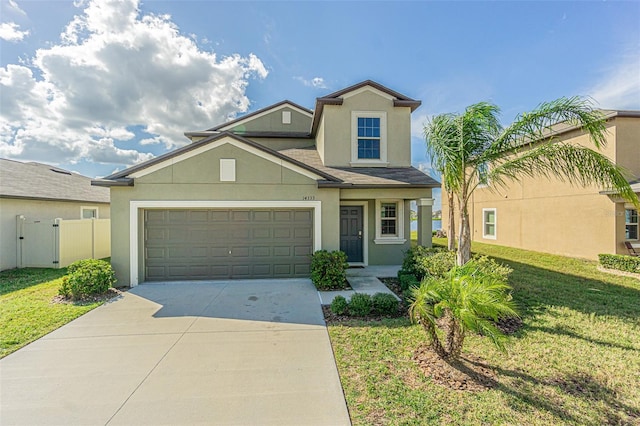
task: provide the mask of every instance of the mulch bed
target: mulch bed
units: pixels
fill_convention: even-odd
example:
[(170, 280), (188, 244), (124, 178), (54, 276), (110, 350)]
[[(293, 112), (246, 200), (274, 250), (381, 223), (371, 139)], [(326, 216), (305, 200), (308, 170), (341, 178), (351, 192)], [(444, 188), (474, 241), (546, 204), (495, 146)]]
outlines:
[(421, 346), (416, 350), (412, 359), (414, 360), (427, 377), (431, 378), (436, 383), (450, 389), (459, 391), (476, 392), (484, 391), (497, 386), (497, 374), (479, 358), (473, 355), (468, 354), (456, 361), (448, 362), (439, 357), (436, 353), (425, 344)]
[(101, 294), (89, 296), (81, 299), (80, 300), (76, 300), (59, 295), (57, 295), (52, 299), (52, 303), (57, 304), (67, 304), (84, 305), (91, 304), (97, 302), (106, 302), (117, 297), (119, 297), (128, 290), (128, 287), (123, 287), (119, 288), (109, 288), (107, 292)]

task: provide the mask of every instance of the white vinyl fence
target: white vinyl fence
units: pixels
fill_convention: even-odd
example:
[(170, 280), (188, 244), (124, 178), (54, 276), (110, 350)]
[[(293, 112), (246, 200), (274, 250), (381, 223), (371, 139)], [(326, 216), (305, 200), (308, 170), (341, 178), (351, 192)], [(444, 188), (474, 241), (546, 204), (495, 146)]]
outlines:
[(59, 219), (29, 222), (23, 215), (16, 216), (17, 224), (17, 267), (36, 267), (59, 268), (65, 267), (77, 260), (91, 258), (99, 259), (110, 256), (110, 219), (93, 219), (67, 220)]

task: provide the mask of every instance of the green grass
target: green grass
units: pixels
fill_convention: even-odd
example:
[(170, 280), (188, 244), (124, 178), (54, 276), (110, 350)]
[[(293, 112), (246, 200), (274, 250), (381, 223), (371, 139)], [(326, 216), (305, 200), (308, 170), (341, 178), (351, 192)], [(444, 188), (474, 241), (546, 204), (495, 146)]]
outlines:
[(57, 295), (63, 277), (66, 273), (66, 269), (25, 268), (0, 272), (0, 359), (100, 305), (101, 302), (72, 304), (52, 303), (53, 298)]
[[(478, 424), (543, 425), (572, 424), (579, 425), (640, 424), (640, 287), (640, 281), (634, 278), (615, 276), (599, 272), (593, 262), (490, 245), (473, 244), (473, 252), (489, 255), (515, 269), (510, 279), (515, 301), (519, 304), (524, 327), (511, 338), (508, 355), (500, 353), (485, 339), (472, 334), (466, 338), (464, 352), (480, 356), (498, 374), (498, 386), (490, 390), (474, 393), (453, 391), (433, 383), (411, 359), (416, 348), (426, 340), (423, 330), (405, 319), (376, 322), (353, 322), (330, 326), (329, 330), (352, 420), (354, 425), (389, 424), (449, 424), (472, 425)], [(436, 244), (446, 245), (446, 240), (433, 239)]]

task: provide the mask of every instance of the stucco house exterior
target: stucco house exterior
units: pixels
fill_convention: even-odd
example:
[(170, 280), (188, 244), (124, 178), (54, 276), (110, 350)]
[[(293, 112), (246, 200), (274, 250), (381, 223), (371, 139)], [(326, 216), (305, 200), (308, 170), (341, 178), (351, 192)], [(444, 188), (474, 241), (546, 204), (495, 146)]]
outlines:
[(136, 285), (145, 281), (242, 278), (309, 277), (310, 254), (317, 250), (345, 250), (352, 265), (400, 264), (405, 249), (410, 248), (410, 202), (416, 200), (419, 212), (419, 239), (421, 244), (431, 245), (431, 224), (432, 188), (440, 186), (438, 182), (411, 166), (410, 115), (421, 103), (372, 81), (365, 81), (316, 100), (313, 111), (289, 101), (284, 101), (204, 131), (186, 132), (190, 144), (149, 161), (92, 182), (110, 188), (112, 208), (112, 262), (120, 284)]
[(110, 218), (109, 189), (91, 186), (91, 178), (87, 177), (45, 164), (31, 162), (27, 163), (0, 158), (0, 271), (19, 267), (19, 256), (18, 216), (29, 222), (50, 221), (57, 218), (70, 220), (89, 219), (93, 218), (106, 219)]
[[(595, 260), (600, 253), (629, 254), (624, 241), (639, 243), (638, 212), (632, 204), (627, 203), (610, 191), (594, 186), (583, 188), (556, 180), (524, 178), (503, 188), (492, 187), (490, 182), (474, 191), (469, 206), (472, 240), (480, 242)], [(601, 152), (630, 173), (630, 182), (636, 193), (640, 193), (640, 111), (605, 111), (607, 131), (607, 145)], [(540, 143), (562, 142), (593, 147), (587, 134), (579, 128), (561, 125), (556, 127), (551, 139)], [(443, 229), (447, 229), (448, 213), (447, 202), (443, 199)]]

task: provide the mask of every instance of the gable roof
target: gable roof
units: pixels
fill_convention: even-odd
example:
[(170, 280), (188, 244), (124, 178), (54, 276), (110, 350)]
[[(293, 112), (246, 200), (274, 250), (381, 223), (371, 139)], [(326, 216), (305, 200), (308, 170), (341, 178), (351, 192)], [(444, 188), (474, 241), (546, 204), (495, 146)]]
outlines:
[(333, 176), (306, 164), (295, 159), (284, 155), (260, 144), (230, 132), (224, 131), (170, 152), (108, 176), (102, 179), (97, 179), (92, 181), (92, 185), (101, 186), (110, 186), (133, 185), (133, 180), (132, 175), (140, 172), (184, 154), (206, 146), (227, 137), (267, 154), (285, 161), (293, 165), (301, 168), (329, 181), (339, 181), (339, 179)]
[(33, 162), (26, 163), (5, 159), (0, 159), (0, 198), (10, 198), (58, 201), (70, 201), (94, 203), (110, 203), (110, 195), (108, 189), (93, 187), (90, 178), (59, 168), (45, 164)]
[(371, 80), (366, 80), (356, 84), (316, 99), (316, 107), (314, 113), (311, 132), (312, 136), (316, 133), (323, 111), (324, 105), (342, 105), (343, 101), (343, 96), (347, 94), (368, 86), (384, 93), (394, 98), (393, 103), (395, 107), (410, 107), (412, 113), (421, 105), (421, 101), (410, 98), (376, 82)]

